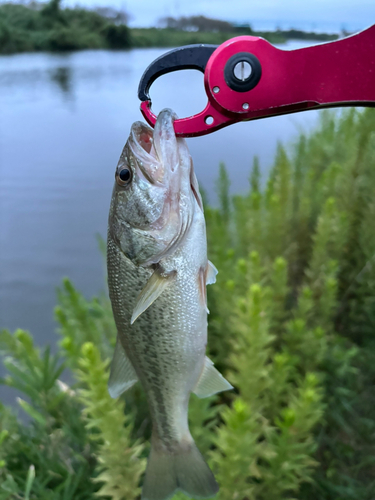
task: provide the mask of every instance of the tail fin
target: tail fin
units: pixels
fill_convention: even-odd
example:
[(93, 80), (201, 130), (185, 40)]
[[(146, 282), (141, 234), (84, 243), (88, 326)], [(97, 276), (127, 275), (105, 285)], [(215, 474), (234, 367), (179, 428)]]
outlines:
[(184, 493), (195, 498), (208, 498), (213, 496), (217, 493), (219, 488), (214, 476), (195, 444), (193, 440), (188, 444), (181, 445), (176, 451), (170, 452), (153, 443), (148, 461), (142, 494), (142, 500), (166, 500), (172, 497), (174, 493), (177, 489), (181, 489)]

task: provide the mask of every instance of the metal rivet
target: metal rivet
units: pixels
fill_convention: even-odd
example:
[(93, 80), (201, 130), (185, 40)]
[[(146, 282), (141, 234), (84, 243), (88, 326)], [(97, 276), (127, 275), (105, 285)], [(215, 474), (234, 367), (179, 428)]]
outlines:
[(214, 93), (217, 93), (215, 94), (219, 93), (220, 89), (218, 86), (214, 86), (216, 87), (212, 87), (214, 88), (212, 89)]
[(245, 61), (240, 61), (234, 66), (233, 71), (234, 76), (239, 80), (242, 81), (248, 80), (251, 75), (252, 71), (252, 68), (249, 62)]
[(247, 103), (243, 103), (242, 106), (242, 108), (246, 110), (249, 109), (249, 104)]

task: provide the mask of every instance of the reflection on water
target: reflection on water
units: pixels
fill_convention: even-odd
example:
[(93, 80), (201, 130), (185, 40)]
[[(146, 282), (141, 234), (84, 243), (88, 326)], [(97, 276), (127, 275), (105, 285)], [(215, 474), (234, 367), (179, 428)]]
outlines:
[(72, 69), (68, 66), (64, 66), (62, 67), (54, 68), (49, 71), (50, 76), (52, 81), (56, 83), (63, 93), (68, 96), (72, 96), (73, 92), (72, 79)]
[[(95, 236), (98, 232), (105, 238), (108, 211), (116, 163), (133, 121), (141, 119), (137, 97), (138, 82), (146, 66), (162, 53), (163, 48), (126, 51), (91, 51), (69, 54), (26, 54), (0, 57), (0, 327), (30, 329), (39, 343), (54, 342), (53, 307), (55, 303), (55, 288), (66, 275), (88, 296), (98, 293), (104, 286), (104, 264), (98, 250)], [(247, 188), (249, 171), (254, 155), (258, 155), (264, 172), (269, 169), (278, 140), (287, 141), (292, 140), (301, 127), (308, 128), (316, 121), (317, 112), (306, 113), (237, 124), (210, 135), (188, 141), (199, 179), (213, 201), (215, 197), (213, 193), (219, 162), (224, 160), (230, 172), (232, 192), (244, 192)], [(151, 90), (156, 112), (166, 106), (171, 107), (182, 117), (202, 110), (206, 102), (202, 74), (194, 70), (167, 75), (156, 81)]]

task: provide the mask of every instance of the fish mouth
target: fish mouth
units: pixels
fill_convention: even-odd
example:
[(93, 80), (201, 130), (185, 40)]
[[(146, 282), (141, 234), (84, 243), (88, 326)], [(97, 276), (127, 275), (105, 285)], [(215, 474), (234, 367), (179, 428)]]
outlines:
[(130, 150), (130, 156), (134, 161), (134, 165), (135, 173), (141, 178), (143, 178), (152, 184), (156, 184), (160, 177), (161, 176), (157, 174), (160, 169), (158, 163), (159, 163), (154, 151), (153, 144), (153, 130), (143, 122), (137, 121), (132, 125), (127, 145)]
[(175, 134), (174, 127), (174, 122), (177, 118), (177, 114), (170, 109), (168, 108), (162, 110), (159, 114), (155, 125), (153, 138), (155, 151), (158, 158), (161, 163), (173, 173), (178, 168), (180, 161), (180, 150), (181, 148), (178, 140)]
[(185, 140), (177, 137), (174, 130), (174, 122), (178, 116), (169, 108), (160, 111), (153, 131), (139, 121), (132, 126), (130, 145), (136, 159), (137, 166), (144, 176), (155, 185), (163, 188), (164, 196), (164, 206), (159, 218), (152, 223), (149, 229), (166, 242), (163, 249), (142, 265), (147, 265), (157, 263), (162, 259), (173, 253), (178, 246), (183, 242), (192, 222), (193, 210), (191, 200), (193, 196), (190, 181), (192, 166), (191, 158)]
[(168, 185), (170, 180), (170, 174), (176, 171), (180, 162), (179, 153), (179, 146), (175, 133), (173, 124), (177, 116), (171, 109), (164, 109), (159, 114), (154, 130), (140, 121), (133, 123), (129, 137), (128, 144), (136, 163), (136, 172), (141, 174), (141, 177), (145, 177), (151, 184)]
[(149, 156), (152, 147), (153, 141), (153, 130), (148, 126), (142, 122), (138, 121), (132, 124), (130, 136), (131, 141), (137, 150), (141, 153), (145, 153)]
[(177, 138), (174, 129), (174, 121), (177, 117), (172, 110), (164, 109), (158, 116), (154, 130), (140, 121), (133, 123), (121, 160), (125, 164), (132, 169), (133, 175), (132, 189), (120, 192), (128, 197), (126, 201), (133, 200), (130, 204), (131, 209), (125, 210), (124, 219), (128, 225), (128, 232), (134, 230), (134, 239), (139, 242), (140, 249), (136, 264), (146, 267), (158, 263), (162, 259), (173, 253), (184, 240), (190, 229), (195, 213), (195, 200), (199, 192), (197, 187), (191, 159), (186, 142), (183, 138)]

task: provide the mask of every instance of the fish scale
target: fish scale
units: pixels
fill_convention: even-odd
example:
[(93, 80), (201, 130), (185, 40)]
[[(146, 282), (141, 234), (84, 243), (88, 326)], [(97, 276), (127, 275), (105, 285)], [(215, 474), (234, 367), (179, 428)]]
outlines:
[(109, 382), (109, 390), (112, 397), (117, 397), (139, 380), (145, 391), (152, 421), (151, 449), (142, 492), (142, 500), (167, 500), (178, 488), (190, 496), (208, 498), (219, 490), (214, 477), (195, 444), (188, 428), (188, 405), (191, 391), (203, 398), (231, 387), (205, 356), (207, 337), (206, 283), (214, 283), (217, 270), (208, 262), (205, 223), (199, 190), (186, 144), (183, 139), (176, 139), (173, 128), (174, 112), (165, 109), (160, 115), (154, 131), (138, 121), (134, 124), (116, 169), (116, 179), (110, 207), (107, 250), (108, 285), (118, 336)]
[[(151, 272), (141, 267), (137, 267), (119, 251), (109, 234), (108, 241), (108, 267), (111, 271), (108, 276), (111, 302), (121, 342), (146, 392), (153, 422), (159, 436), (170, 435), (176, 436), (176, 441), (182, 434), (177, 428), (170, 432), (171, 425), (175, 427), (175, 406), (179, 407), (188, 396), (196, 383), (199, 375), (203, 369), (205, 351), (207, 340), (206, 327), (206, 314), (202, 310), (200, 315), (203, 325), (199, 324), (194, 313), (194, 303), (199, 303), (198, 290), (196, 284), (199, 267), (190, 270), (190, 280), (185, 276), (179, 280), (130, 326), (130, 320), (137, 296), (149, 279)], [(160, 420), (167, 422), (168, 432), (159, 424)], [(132, 294), (126, 293), (126, 301), (124, 301), (124, 287), (131, 290)], [(195, 378), (190, 377), (191, 372), (196, 374)], [(197, 335), (199, 331), (203, 331), (201, 337)], [(167, 447), (171, 444), (166, 442)], [(194, 290), (196, 296), (194, 301)]]

